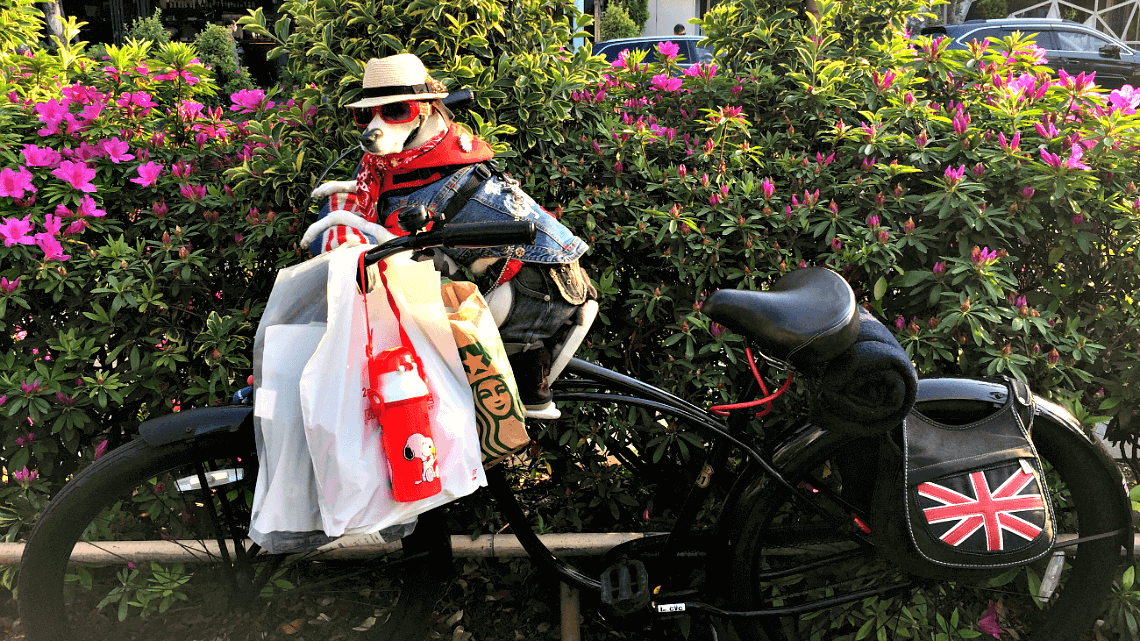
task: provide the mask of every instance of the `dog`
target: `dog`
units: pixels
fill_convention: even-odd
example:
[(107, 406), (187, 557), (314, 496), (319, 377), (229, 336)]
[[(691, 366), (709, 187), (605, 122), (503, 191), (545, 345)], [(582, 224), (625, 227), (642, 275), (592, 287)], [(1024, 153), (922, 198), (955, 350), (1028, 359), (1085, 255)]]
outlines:
[(569, 332), (571, 326), (588, 326), (597, 310), (594, 302), (589, 314), (582, 309), (598, 295), (578, 260), (589, 247), (524, 192), (516, 181), (497, 170), (491, 146), (456, 122), (442, 100), (449, 94), (444, 86), (429, 75), (421, 60), (411, 53), (369, 60), (362, 82), (362, 98), (350, 104), (357, 123), (365, 127), (358, 142), (365, 154), (354, 180), (326, 182), (313, 190), (312, 197), (325, 202), (320, 219), (307, 230), (302, 240), (314, 255), (348, 245), (379, 243), (409, 232), (400, 228), (400, 215), (423, 206), (433, 226), (451, 223), (521, 220), (533, 222), (539, 232), (534, 244), (483, 249), (438, 249), (432, 257), (443, 275), (453, 279), (472, 279), (480, 285), (498, 325), (524, 404), (532, 411), (552, 408), (549, 383), (557, 373), (551, 370), (569, 357), (555, 359), (553, 351), (558, 344), (573, 351), (585, 330)]

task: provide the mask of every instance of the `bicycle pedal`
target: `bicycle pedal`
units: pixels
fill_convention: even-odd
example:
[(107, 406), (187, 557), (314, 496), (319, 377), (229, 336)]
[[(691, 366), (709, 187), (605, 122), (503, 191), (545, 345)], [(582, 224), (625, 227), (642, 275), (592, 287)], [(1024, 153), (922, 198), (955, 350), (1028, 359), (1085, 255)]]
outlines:
[(637, 560), (624, 560), (607, 568), (601, 575), (601, 601), (610, 611), (620, 616), (630, 615), (646, 608), (649, 604), (651, 595), (649, 586), (648, 573), (644, 564)]

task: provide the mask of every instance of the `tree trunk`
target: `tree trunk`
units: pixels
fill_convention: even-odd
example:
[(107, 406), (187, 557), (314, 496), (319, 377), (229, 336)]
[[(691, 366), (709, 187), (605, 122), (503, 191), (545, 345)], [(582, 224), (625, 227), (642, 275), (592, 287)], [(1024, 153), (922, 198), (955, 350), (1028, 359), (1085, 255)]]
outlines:
[(51, 0), (41, 3), (44, 14), (46, 29), (46, 35), (51, 36), (57, 36), (62, 42), (63, 38), (63, 29), (62, 22), (64, 15), (60, 0)]

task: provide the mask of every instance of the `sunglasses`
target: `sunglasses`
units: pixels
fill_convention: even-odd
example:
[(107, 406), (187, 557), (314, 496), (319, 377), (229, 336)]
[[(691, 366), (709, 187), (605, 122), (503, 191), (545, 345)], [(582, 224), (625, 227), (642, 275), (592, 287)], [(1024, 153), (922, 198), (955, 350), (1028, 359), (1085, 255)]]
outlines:
[(410, 100), (377, 106), (351, 109), (355, 123), (360, 127), (367, 127), (378, 114), (384, 122), (390, 124), (401, 124), (409, 122), (419, 116), (429, 114), (431, 107), (427, 102)]

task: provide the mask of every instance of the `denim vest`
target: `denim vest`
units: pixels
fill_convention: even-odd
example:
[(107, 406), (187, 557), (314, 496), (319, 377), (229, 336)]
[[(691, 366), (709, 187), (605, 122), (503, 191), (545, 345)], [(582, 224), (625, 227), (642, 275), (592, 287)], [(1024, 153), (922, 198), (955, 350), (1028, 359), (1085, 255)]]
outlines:
[[(588, 249), (587, 245), (519, 188), (517, 181), (493, 174), (480, 187), (472, 197), (449, 222), (462, 223), (521, 220), (533, 222), (538, 231), (533, 245), (473, 249), (469, 248), (447, 249), (446, 253), (462, 264), (468, 265), (480, 258), (509, 257), (540, 264), (564, 264), (578, 259)], [(442, 211), (473, 170), (472, 165), (406, 195), (388, 197), (380, 221), (386, 220), (395, 212), (408, 206), (423, 205), (431, 212)]]

